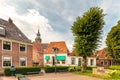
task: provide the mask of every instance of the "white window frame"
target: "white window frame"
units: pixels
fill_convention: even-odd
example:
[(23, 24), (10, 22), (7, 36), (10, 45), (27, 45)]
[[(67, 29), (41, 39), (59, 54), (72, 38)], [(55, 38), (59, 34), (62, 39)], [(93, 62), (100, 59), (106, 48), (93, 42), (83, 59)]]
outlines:
[(13, 66), (12, 65), (12, 56), (2, 56), (2, 68), (7, 68), (7, 66), (4, 66), (3, 65), (4, 57), (10, 57), (11, 62), (11, 66), (8, 66), (9, 67)]
[[(11, 41), (3, 40), (2, 41), (2, 50), (8, 51), (12, 51), (12, 42)], [(7, 50), (3, 48), (3, 45), (4, 41), (10, 42), (10, 50)]]
[[(19, 66), (22, 67), (26, 67), (27, 65), (27, 57), (19, 57)], [(25, 66), (21, 66), (20, 63), (20, 58), (25, 58), (26, 62), (26, 65)]]
[[(75, 65), (76, 63), (76, 58), (75, 57), (71, 57), (71, 65)], [(74, 59), (74, 63), (73, 61), (74, 64), (72, 64), (72, 59)]]
[[(23, 53), (27, 53), (27, 45), (22, 43), (19, 43), (19, 52)], [(20, 45), (25, 45), (25, 51), (20, 51)]]
[[(94, 64), (94, 59), (90, 59), (90, 65), (93, 66)], [(92, 64), (91, 65), (91, 63), (92, 63)]]

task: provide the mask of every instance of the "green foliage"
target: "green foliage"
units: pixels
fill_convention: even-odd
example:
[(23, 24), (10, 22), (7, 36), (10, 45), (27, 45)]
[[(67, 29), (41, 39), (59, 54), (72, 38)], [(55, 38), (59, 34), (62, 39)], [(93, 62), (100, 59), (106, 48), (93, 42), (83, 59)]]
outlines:
[[(67, 72), (68, 68), (68, 66), (56, 66), (56, 72)], [(55, 72), (55, 67), (53, 66), (45, 66), (45, 68), (44, 68), (46, 73), (50, 73)]]
[[(120, 22), (119, 20), (117, 25), (112, 27), (112, 28), (108, 34), (106, 39), (107, 51), (110, 56), (111, 54), (111, 58), (112, 56), (114, 60), (117, 60), (120, 56)], [(115, 62), (114, 61), (114, 63), (115, 63)]]
[(109, 69), (114, 70), (120, 70), (120, 66), (110, 66)]
[(104, 23), (103, 16), (104, 18), (103, 10), (97, 7), (93, 7), (85, 13), (84, 14), (82, 17), (77, 17), (76, 21), (74, 22), (71, 29), (74, 36), (75, 36), (74, 45), (74, 49), (77, 55), (80, 56), (90, 56), (93, 50), (95, 50), (97, 48), (98, 42), (100, 38), (100, 34), (101, 34)]
[(69, 66), (68, 71), (70, 72), (81, 71), (81, 66)]
[(69, 67), (68, 68), (69, 73), (70, 72), (74, 72), (75, 70), (75, 66), (71, 66)]
[(82, 71), (84, 72), (86, 69), (87, 64), (86, 63), (87, 56), (90, 56), (93, 52), (91, 51), (93, 51), (97, 48), (100, 41), (100, 36), (102, 32), (102, 27), (103, 29), (104, 22), (103, 17), (104, 19), (105, 14), (103, 14), (103, 10), (97, 7), (93, 7), (91, 8), (85, 13), (84, 13), (82, 17), (77, 17), (75, 22), (73, 24), (71, 29), (74, 36), (75, 36), (74, 45), (74, 50), (76, 55), (78, 56), (82, 56), (83, 58)]
[(110, 80), (112, 79), (113, 80), (119, 80), (120, 78), (120, 70), (110, 70), (106, 73), (108, 73), (109, 77)]
[[(24, 75), (28, 73), (26, 72), (40, 72), (41, 71), (41, 67), (19, 67), (18, 69), (17, 67), (15, 73), (17, 74), (20, 73), (18, 74), (23, 74)], [(6, 76), (10, 76), (11, 75), (10, 70), (10, 68), (4, 68), (4, 75)]]
[(88, 68), (87, 66), (87, 70), (93, 70), (93, 68), (98, 68), (96, 67), (89, 66)]

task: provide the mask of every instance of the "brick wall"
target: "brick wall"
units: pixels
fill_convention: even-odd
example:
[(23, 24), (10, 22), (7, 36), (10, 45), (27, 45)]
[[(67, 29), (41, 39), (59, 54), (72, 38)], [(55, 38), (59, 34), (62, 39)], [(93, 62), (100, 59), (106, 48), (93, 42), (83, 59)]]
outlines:
[(0, 71), (2, 68), (2, 56), (12, 56), (12, 65), (16, 66), (14, 67), (19, 67), (19, 58), (22, 57), (27, 57), (27, 66), (32, 66), (32, 45), (26, 45), (27, 47), (26, 46), (27, 50), (26, 53), (22, 52), (22, 54), (19, 50), (19, 45), (20, 41), (19, 43), (17, 42), (12, 42), (12, 49), (13, 50), (9, 51), (2, 50), (2, 40), (0, 40)]

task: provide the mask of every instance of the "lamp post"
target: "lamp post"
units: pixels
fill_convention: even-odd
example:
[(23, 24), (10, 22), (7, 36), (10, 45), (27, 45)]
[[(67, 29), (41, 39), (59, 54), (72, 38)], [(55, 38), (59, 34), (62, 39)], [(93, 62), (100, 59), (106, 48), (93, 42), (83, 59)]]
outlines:
[(57, 47), (53, 47), (53, 51), (55, 55), (53, 56), (55, 56), (54, 59), (55, 71), (56, 74), (56, 55), (58, 51), (58, 48)]

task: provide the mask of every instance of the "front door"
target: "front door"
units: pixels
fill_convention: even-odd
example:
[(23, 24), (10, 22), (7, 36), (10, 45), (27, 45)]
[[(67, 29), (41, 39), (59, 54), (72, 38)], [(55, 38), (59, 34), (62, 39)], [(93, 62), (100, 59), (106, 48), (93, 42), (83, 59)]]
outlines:
[(52, 56), (52, 65), (55, 65), (55, 58), (56, 57)]

